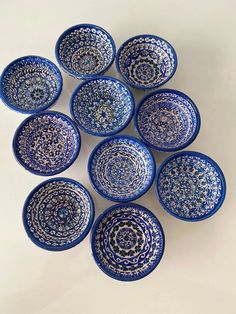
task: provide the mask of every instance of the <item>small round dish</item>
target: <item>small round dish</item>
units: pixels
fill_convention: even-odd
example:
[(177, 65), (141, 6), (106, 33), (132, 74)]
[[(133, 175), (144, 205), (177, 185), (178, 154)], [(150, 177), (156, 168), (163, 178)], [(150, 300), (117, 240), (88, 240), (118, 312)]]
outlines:
[(101, 75), (107, 71), (114, 61), (116, 50), (114, 41), (109, 33), (100, 27), (92, 24), (79, 24), (68, 29), (60, 36), (56, 44), (55, 52), (57, 60), (60, 66), (66, 73), (79, 79), (85, 79), (92, 78), (98, 75)]
[(49, 176), (57, 174), (68, 168), (76, 159), (79, 153), (81, 141), (79, 131), (71, 119), (65, 115), (59, 112), (49, 111), (45, 111), (31, 116), (25, 119), (16, 130), (13, 141), (13, 150), (16, 158), (23, 167), (36, 175)]
[(190, 98), (180, 91), (169, 89), (160, 89), (148, 95), (140, 102), (135, 115), (135, 126), (140, 136), (144, 142), (152, 148), (158, 150), (158, 151), (169, 152), (180, 150), (191, 144), (198, 135), (200, 128), (200, 115), (196, 106)]
[(142, 142), (131, 136), (114, 136), (100, 142), (91, 153), (88, 164), (88, 170), (91, 182), (96, 191), (106, 198), (113, 201), (126, 202), (133, 200), (143, 195), (150, 187), (153, 181), (155, 174), (155, 162), (151, 152)]
[(91, 242), (92, 252), (96, 263), (103, 272), (114, 279), (124, 281), (132, 281), (140, 279), (151, 273), (159, 263), (162, 257), (164, 250), (164, 233), (161, 224), (153, 213), (144, 207), (137, 204), (128, 203), (115, 205), (109, 208), (102, 214), (98, 217), (92, 229), (91, 236)]
[(38, 246), (44, 249), (52, 251), (60, 251), (72, 248), (83, 240), (91, 229), (94, 218), (94, 207), (92, 199), (89, 193), (85, 187), (79, 183), (73, 180), (65, 178), (58, 178), (48, 180), (35, 187), (26, 199), (23, 210), (23, 223), (26, 231), (30, 239)]
[(151, 89), (156, 88), (170, 80), (177, 68), (177, 57), (174, 48), (165, 40), (157, 36), (144, 34), (146, 35), (139, 35), (131, 38), (124, 42), (117, 52), (116, 61), (117, 69), (127, 84), (138, 89)]
[(71, 96), (70, 104), (71, 114), (76, 123), (83, 131), (96, 136), (108, 136), (113, 135), (119, 132), (127, 126), (132, 118), (134, 111), (134, 99), (131, 93), (124, 84), (114, 78), (106, 77), (98, 77), (81, 83)]
[(180, 219), (187, 221), (199, 221), (210, 217), (220, 208), (224, 200), (226, 191), (226, 185), (224, 176), (218, 165), (209, 157), (201, 153), (190, 151), (186, 151), (184, 152), (176, 153), (168, 158), (162, 163), (157, 172), (156, 183), (156, 189), (159, 200), (163, 208), (172, 215)]
[(10, 108), (21, 113), (32, 114), (46, 109), (53, 105), (60, 95), (62, 88), (63, 82), (61, 74), (56, 65), (49, 60), (45, 58), (37, 56), (26, 56), (15, 60), (6, 67), (3, 72), (0, 79), (0, 97), (5, 104)]

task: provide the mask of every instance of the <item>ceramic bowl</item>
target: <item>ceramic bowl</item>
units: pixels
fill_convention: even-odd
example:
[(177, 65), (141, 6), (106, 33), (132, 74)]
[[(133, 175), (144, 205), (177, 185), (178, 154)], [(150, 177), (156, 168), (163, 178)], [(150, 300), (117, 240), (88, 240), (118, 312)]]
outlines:
[(0, 83), (0, 92), (2, 101), (10, 108), (19, 112), (29, 114), (35, 113), (44, 110), (54, 104), (61, 92), (63, 83), (61, 74), (57, 66), (48, 59), (37, 56), (26, 56), (15, 60), (8, 65), (4, 70), (1, 76)]
[(152, 272), (159, 263), (162, 257), (164, 250), (164, 233), (160, 223), (154, 214), (144, 207), (137, 204), (128, 203), (115, 205), (109, 208), (102, 214), (98, 218), (93, 226), (91, 240), (92, 251), (95, 261), (102, 271), (112, 278), (123, 281), (132, 281), (140, 279)]
[(70, 75), (80, 79), (87, 79), (105, 73), (113, 63), (116, 51), (115, 44), (109, 33), (100, 27), (92, 24), (79, 24), (68, 29), (60, 36), (57, 42), (55, 51), (57, 60), (62, 69)]
[(68, 168), (75, 160), (78, 155), (80, 148), (80, 135), (77, 128), (71, 119), (62, 113), (50, 111), (46, 111), (32, 115), (23, 121), (16, 131), (13, 141), (13, 150), (16, 158), (23, 167), (33, 173), (38, 175), (47, 176), (58, 174)]
[(135, 116), (135, 125), (138, 132), (143, 141), (151, 147), (159, 151), (170, 152), (180, 150), (191, 144), (199, 133), (200, 125), (200, 115), (196, 106), (190, 98), (183, 93), (176, 90), (166, 89), (158, 90), (148, 95), (142, 100), (137, 109)]
[(29, 237), (35, 244), (44, 249), (54, 251), (59, 251), (68, 249), (76, 245), (84, 239), (90, 230), (94, 219), (94, 207), (92, 199), (89, 193), (85, 187), (79, 183), (73, 180), (65, 178), (57, 178), (45, 181), (33, 189), (26, 200), (23, 210), (23, 221), (25, 229)]
[(147, 147), (142, 142), (131, 136), (114, 136), (104, 140), (96, 146), (90, 156), (88, 164), (88, 171), (92, 184), (96, 191), (106, 198), (113, 201), (126, 202), (136, 199), (145, 193), (150, 187), (153, 181), (155, 173), (155, 162), (151, 153)]
[(117, 53), (116, 62), (117, 69), (127, 84), (138, 89), (149, 89), (156, 88), (165, 83), (174, 75), (177, 67), (177, 57), (174, 48), (165, 40), (159, 37), (152, 35), (139, 35), (129, 39), (121, 45)]
[(224, 176), (218, 165), (209, 157), (201, 153), (190, 151), (174, 154), (165, 160), (158, 170), (156, 180), (156, 188), (158, 197), (161, 204), (166, 211), (177, 218), (188, 221), (197, 221), (205, 219), (213, 215), (221, 206), (224, 200), (226, 191), (226, 185)]
[(124, 84), (114, 78), (106, 77), (100, 77), (85, 81), (79, 85), (73, 94), (70, 103), (71, 113), (78, 126), (84, 131), (95, 136), (108, 136), (113, 135), (119, 132), (127, 126), (132, 118), (134, 111), (134, 100), (131, 93)]

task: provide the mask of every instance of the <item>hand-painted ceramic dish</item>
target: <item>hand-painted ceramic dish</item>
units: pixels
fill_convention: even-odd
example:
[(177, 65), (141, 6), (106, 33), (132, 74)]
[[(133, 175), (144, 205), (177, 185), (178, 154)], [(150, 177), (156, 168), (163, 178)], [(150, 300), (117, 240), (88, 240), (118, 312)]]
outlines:
[(161, 38), (153, 35), (138, 35), (127, 40), (118, 50), (116, 58), (116, 65), (119, 72), (125, 81), (132, 87), (140, 89), (149, 89), (156, 88), (165, 83), (174, 75), (177, 67), (177, 57), (174, 49), (168, 42)]
[(110, 200), (114, 201), (127, 202), (136, 199), (145, 193), (150, 187), (153, 181), (155, 173), (155, 162), (151, 153), (145, 145), (134, 137), (126, 136), (115, 136), (104, 140), (95, 147), (89, 159), (88, 166), (88, 170), (92, 184), (98, 193)]
[(84, 131), (90, 134), (98, 136), (108, 136), (117, 133), (126, 127), (132, 118), (134, 110), (134, 100), (131, 93), (124, 84), (117, 80), (109, 77), (99, 77), (84, 82), (80, 84), (73, 94), (70, 103), (71, 113), (78, 126)]
[(95, 261), (102, 271), (112, 278), (123, 281), (132, 281), (140, 279), (152, 272), (159, 263), (162, 257), (164, 250), (164, 234), (160, 223), (153, 213), (144, 207), (137, 204), (127, 203), (129, 204), (120, 204), (110, 207), (101, 215), (97, 219), (93, 227), (91, 241), (92, 251)]
[(106, 72), (114, 61), (116, 50), (114, 41), (108, 32), (98, 26), (90, 24), (79, 24), (68, 29), (58, 39), (55, 50), (57, 61), (64, 71), (73, 76), (80, 79), (85, 79), (92, 78), (97, 75), (100, 75)]
[(58, 178), (48, 180), (40, 184), (31, 192), (26, 200), (23, 211), (23, 221), (25, 229), (29, 237), (35, 244), (44, 249), (54, 251), (59, 251), (68, 249), (76, 245), (84, 239), (90, 230), (94, 219), (94, 207), (92, 199), (89, 193), (85, 187), (79, 183), (73, 180), (65, 178)]
[(217, 164), (209, 157), (203, 154), (196, 152), (187, 151), (175, 154), (166, 159), (157, 171), (156, 186), (157, 194), (161, 204), (165, 210), (177, 218), (188, 221), (197, 221), (205, 219), (213, 215), (221, 206), (224, 200), (226, 191), (226, 185), (223, 173)]
[(15, 156), (22, 166), (31, 172), (38, 175), (47, 176), (58, 174), (68, 168), (75, 160), (78, 155), (80, 148), (80, 135), (77, 128), (71, 119), (62, 113), (50, 111), (39, 113), (32, 115), (23, 121), (16, 131), (13, 141), (13, 148)]
[(61, 92), (62, 88), (62, 77), (60, 72), (56, 65), (49, 60), (38, 56), (26, 56), (15, 60), (6, 67), (1, 76), (0, 83), (0, 92), (2, 101), (10, 108), (19, 112), (31, 114), (44, 110), (54, 104)]
[(160, 89), (148, 95), (142, 100), (137, 109), (135, 116), (135, 125), (137, 130), (143, 141), (151, 147), (159, 151), (164, 151), (168, 152), (180, 150), (186, 147), (192, 143), (198, 134), (200, 127), (200, 115), (198, 109), (190, 98), (183, 93), (176, 90), (166, 89)]

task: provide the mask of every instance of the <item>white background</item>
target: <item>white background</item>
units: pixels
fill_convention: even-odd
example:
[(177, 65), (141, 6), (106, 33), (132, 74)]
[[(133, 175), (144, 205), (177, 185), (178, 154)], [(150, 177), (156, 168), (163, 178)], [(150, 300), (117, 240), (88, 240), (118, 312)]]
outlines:
[[(18, 125), (26, 116), (12, 111), (0, 102), (0, 172), (1, 176), (0, 201), (0, 314), (66, 314), (147, 314), (151, 313), (172, 314), (219, 314), (236, 314), (236, 308), (236, 150), (235, 146), (236, 128), (236, 17), (236, 1), (154, 0), (129, 0), (23, 1), (0, 0), (1, 9), (0, 30), (0, 71), (15, 58), (30, 54), (44, 56), (55, 62), (54, 47), (57, 39), (64, 30), (73, 25), (81, 23), (93, 23), (104, 27), (113, 37), (117, 46), (130, 37), (142, 33), (156, 34), (168, 40), (176, 48), (179, 64), (176, 74), (165, 86), (183, 91), (194, 100), (201, 114), (202, 126), (198, 137), (189, 149), (203, 152), (218, 162), (226, 176), (227, 186), (227, 196), (223, 206), (216, 215), (205, 221), (194, 223), (180, 221), (167, 214), (158, 203), (153, 186), (147, 194), (136, 201), (152, 210), (162, 223), (166, 236), (166, 249), (163, 259), (154, 272), (140, 281), (129, 283), (118, 282), (105, 275), (96, 265), (91, 255), (89, 237), (76, 247), (67, 251), (57, 253), (45, 251), (35, 246), (27, 237), (23, 228), (21, 215), (24, 201), (30, 191), (45, 178), (28, 173), (15, 161), (11, 147), (13, 134)], [(77, 180), (84, 184), (92, 194), (96, 207), (96, 216), (113, 203), (98, 196), (90, 185), (87, 173), (87, 159), (94, 146), (100, 139), (82, 133), (82, 147), (78, 159), (68, 170), (58, 176), (66, 176)], [(64, 88), (59, 100), (53, 109), (69, 114), (69, 98), (79, 81), (63, 74)], [(154, 152), (158, 166), (167, 155)], [(132, 123), (123, 133), (135, 134)], [(118, 78), (114, 65), (107, 74)], [(146, 93), (135, 92), (136, 102)]]

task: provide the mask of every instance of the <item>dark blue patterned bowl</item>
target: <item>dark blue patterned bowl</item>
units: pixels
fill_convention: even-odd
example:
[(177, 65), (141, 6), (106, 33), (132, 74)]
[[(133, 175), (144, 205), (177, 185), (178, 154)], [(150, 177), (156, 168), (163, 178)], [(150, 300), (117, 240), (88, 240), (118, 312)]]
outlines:
[(68, 29), (58, 39), (55, 50), (57, 61), (64, 71), (70, 75), (80, 79), (87, 79), (105, 73), (113, 63), (116, 51), (115, 44), (109, 33), (100, 27), (92, 24), (79, 24)]
[(35, 187), (26, 199), (23, 210), (23, 221), (25, 229), (29, 237), (35, 244), (44, 249), (54, 251), (59, 251), (69, 249), (82, 241), (86, 236), (90, 230), (94, 219), (94, 207), (92, 199), (89, 193), (85, 187), (79, 183), (73, 180), (65, 178), (58, 178), (48, 180)]
[(126, 202), (133, 200), (143, 195), (150, 187), (153, 181), (155, 174), (155, 162), (151, 152), (142, 142), (135, 138), (130, 136), (114, 136), (100, 142), (91, 153), (88, 164), (88, 170), (92, 184), (96, 191), (106, 198), (113, 201)]
[(135, 115), (135, 125), (137, 130), (143, 141), (151, 147), (159, 151), (169, 152), (183, 149), (192, 143), (198, 134), (200, 129), (200, 115), (196, 106), (190, 98), (183, 93), (176, 90), (166, 89), (158, 90), (148, 95), (140, 102)]
[(57, 174), (68, 168), (76, 159), (79, 153), (81, 141), (79, 131), (71, 119), (62, 113), (50, 111), (46, 111), (31, 116), (24, 120), (18, 128), (15, 133), (13, 141), (13, 150), (16, 158), (23, 167), (36, 175), (49, 176)]
[(83, 131), (96, 136), (108, 136), (113, 135), (119, 132), (127, 126), (132, 118), (134, 111), (134, 100), (131, 93), (124, 84), (114, 78), (106, 77), (99, 77), (84, 82), (80, 84), (73, 94), (70, 102), (71, 114), (78, 125)]
[(185, 151), (186, 152), (177, 153), (171, 156), (164, 161), (157, 171), (156, 184), (156, 189), (159, 200), (163, 208), (172, 215), (180, 219), (187, 221), (199, 221), (210, 217), (220, 208), (224, 200), (226, 191), (226, 185), (224, 176), (218, 165), (209, 157), (203, 154), (197, 152)]
[(8, 65), (4, 70), (1, 76), (0, 83), (0, 93), (2, 101), (9, 107), (12, 109), (22, 113), (32, 114), (46, 109), (53, 105), (60, 95), (63, 83), (61, 74), (57, 66), (48, 59), (37, 56), (26, 56), (15, 60)]
[(174, 75), (177, 67), (177, 57), (174, 48), (165, 40), (159, 37), (152, 35), (139, 35), (129, 39), (121, 45), (117, 53), (116, 62), (117, 69), (125, 81), (131, 86), (138, 89), (151, 89), (156, 88), (165, 83)]
[(121, 204), (115, 205), (109, 208), (102, 214), (98, 217), (92, 229), (91, 238), (92, 253), (97, 264), (103, 272), (114, 279), (125, 281), (132, 281), (140, 279), (146, 276), (154, 270), (161, 260), (164, 250), (164, 233), (160, 223), (154, 214), (146, 208), (136, 204), (128, 203), (130, 204)]

